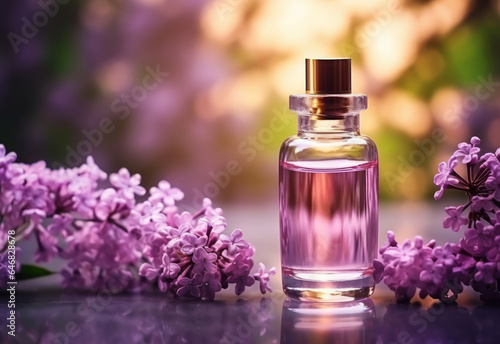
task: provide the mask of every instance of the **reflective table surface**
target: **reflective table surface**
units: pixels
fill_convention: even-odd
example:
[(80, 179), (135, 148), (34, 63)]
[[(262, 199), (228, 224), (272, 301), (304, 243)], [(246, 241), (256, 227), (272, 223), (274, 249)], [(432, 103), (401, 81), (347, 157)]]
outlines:
[(479, 304), (474, 306), (446, 305), (436, 303), (429, 307), (416, 303), (409, 305), (401, 305), (376, 299), (334, 304), (297, 302), (279, 296), (245, 299), (230, 299), (212, 302), (178, 301), (160, 294), (140, 295), (101, 295), (61, 293), (44, 293), (43, 295), (19, 294), (16, 306), (16, 337), (9, 336), (5, 324), (8, 313), (4, 306), (1, 311), (2, 327), (0, 334), (0, 343), (321, 343), (498, 343), (500, 338), (500, 312), (498, 308)]

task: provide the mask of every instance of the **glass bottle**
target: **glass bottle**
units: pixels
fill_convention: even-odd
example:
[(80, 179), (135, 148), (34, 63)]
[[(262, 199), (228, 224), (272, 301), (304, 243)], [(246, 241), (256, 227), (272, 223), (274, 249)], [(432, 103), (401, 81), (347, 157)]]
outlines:
[(290, 95), (290, 109), (298, 113), (298, 134), (284, 141), (280, 150), (279, 187), (281, 259), (283, 288), (288, 297), (302, 300), (349, 301), (368, 297), (374, 292), (373, 270), (372, 261), (377, 257), (378, 230), (378, 155), (375, 143), (369, 138), (359, 134), (359, 112), (367, 108), (367, 96), (362, 94), (351, 94), (351, 59), (306, 59), (306, 94)]

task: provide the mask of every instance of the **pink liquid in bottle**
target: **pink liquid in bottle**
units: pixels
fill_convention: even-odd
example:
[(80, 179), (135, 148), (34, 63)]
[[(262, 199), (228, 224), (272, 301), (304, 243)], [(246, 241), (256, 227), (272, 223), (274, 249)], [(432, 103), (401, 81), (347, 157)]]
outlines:
[(282, 270), (285, 287), (290, 287), (289, 291), (293, 294), (295, 289), (301, 298), (308, 299), (307, 291), (314, 294), (315, 289), (326, 291), (334, 296), (338, 292), (351, 290), (353, 295), (346, 298), (358, 298), (363, 294), (370, 294), (373, 287), (372, 270), (372, 263), (377, 254), (378, 214), (378, 165), (376, 160), (371, 162), (340, 160), (328, 161), (304, 161), (291, 163), (281, 162), (280, 167), (280, 213)]

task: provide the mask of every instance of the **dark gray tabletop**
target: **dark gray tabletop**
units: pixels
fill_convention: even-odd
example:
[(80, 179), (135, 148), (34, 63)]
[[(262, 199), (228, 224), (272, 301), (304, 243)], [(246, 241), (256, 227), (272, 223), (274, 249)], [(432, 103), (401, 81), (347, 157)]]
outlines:
[(279, 293), (270, 297), (236, 299), (228, 296), (219, 301), (205, 302), (175, 300), (162, 294), (136, 295), (114, 295), (108, 298), (100, 298), (90, 294), (77, 294), (54, 292), (46, 292), (42, 294), (18, 294), (16, 329), (16, 337), (9, 336), (4, 323), (8, 315), (5, 306), (1, 310), (2, 326), (0, 338), (2, 343), (318, 343), (498, 343), (500, 336), (500, 312), (498, 308), (479, 304), (462, 306), (456, 304), (448, 305), (436, 304), (430, 307), (416, 303), (409, 305), (397, 305), (388, 300), (376, 298), (347, 303), (333, 304), (304, 303), (288, 300)]

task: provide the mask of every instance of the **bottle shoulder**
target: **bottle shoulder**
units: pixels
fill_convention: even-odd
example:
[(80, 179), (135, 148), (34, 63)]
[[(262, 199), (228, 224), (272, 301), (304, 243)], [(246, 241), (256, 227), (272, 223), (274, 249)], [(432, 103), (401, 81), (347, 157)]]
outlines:
[(315, 136), (313, 137), (294, 135), (285, 140), (281, 145), (280, 154), (280, 161), (286, 161), (317, 160), (331, 160), (340, 159), (355, 160), (374, 161), (378, 160), (378, 154), (375, 142), (367, 136), (363, 135), (327, 136)]

